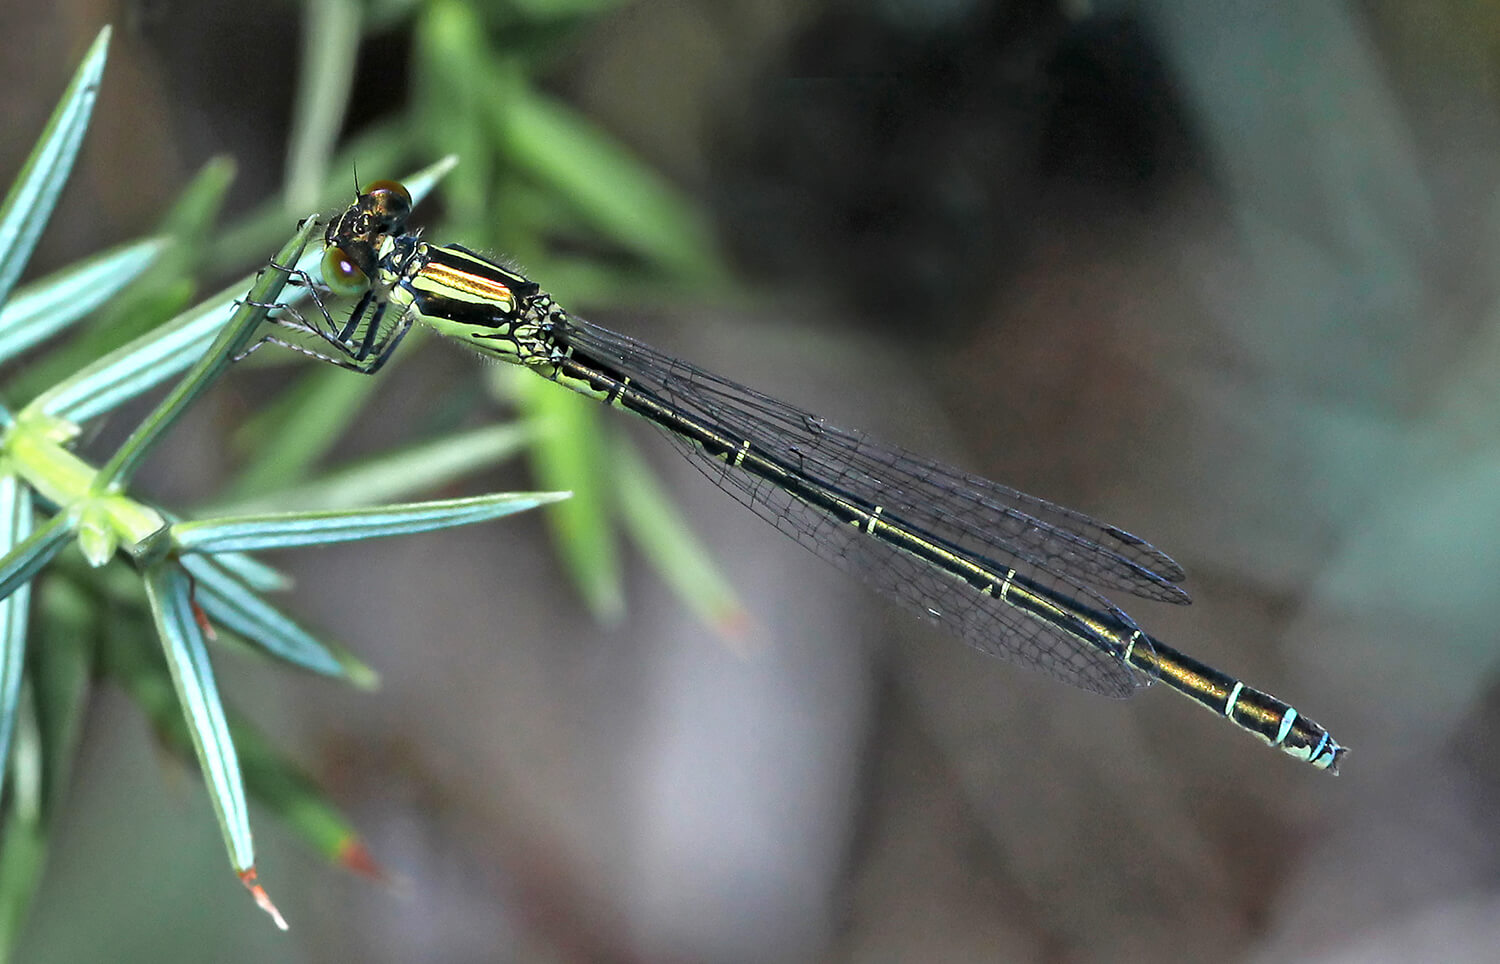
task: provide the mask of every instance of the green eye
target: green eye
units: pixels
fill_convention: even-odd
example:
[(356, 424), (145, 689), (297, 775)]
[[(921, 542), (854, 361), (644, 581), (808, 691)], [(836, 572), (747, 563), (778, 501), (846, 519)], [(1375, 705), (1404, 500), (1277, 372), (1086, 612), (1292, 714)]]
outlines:
[(322, 273), (324, 282), (333, 293), (342, 296), (354, 296), (362, 293), (369, 287), (369, 279), (366, 274), (349, 256), (343, 249), (337, 246), (331, 246), (325, 252), (322, 263)]

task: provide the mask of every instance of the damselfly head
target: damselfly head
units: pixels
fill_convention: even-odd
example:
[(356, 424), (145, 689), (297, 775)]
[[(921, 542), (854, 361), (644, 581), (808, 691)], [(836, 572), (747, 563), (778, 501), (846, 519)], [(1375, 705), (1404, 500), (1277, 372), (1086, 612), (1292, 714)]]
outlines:
[(411, 195), (401, 183), (388, 180), (379, 180), (369, 184), (343, 212), (331, 220), (325, 234), (326, 249), (322, 265), (324, 283), (337, 294), (348, 296), (360, 294), (368, 287), (377, 267), (378, 251), (388, 238), (401, 235), (412, 206)]
[(364, 247), (373, 248), (378, 247), (381, 235), (401, 235), (412, 207), (411, 195), (404, 186), (395, 181), (381, 180), (370, 183), (348, 208), (331, 220), (325, 234), (325, 243), (330, 246), (339, 245), (357, 257), (357, 248)]

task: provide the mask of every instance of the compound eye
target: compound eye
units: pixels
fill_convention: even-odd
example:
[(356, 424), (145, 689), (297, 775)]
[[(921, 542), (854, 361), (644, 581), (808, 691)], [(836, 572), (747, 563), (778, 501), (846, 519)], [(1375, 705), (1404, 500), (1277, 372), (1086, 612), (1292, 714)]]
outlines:
[(322, 273), (324, 282), (332, 292), (338, 295), (348, 297), (361, 294), (369, 287), (369, 279), (365, 273), (348, 255), (343, 249), (337, 246), (330, 246), (325, 252), (322, 263)]
[(368, 208), (372, 216), (388, 227), (399, 227), (411, 212), (412, 200), (409, 191), (399, 182), (388, 180), (378, 180), (366, 186), (363, 194), (369, 201)]

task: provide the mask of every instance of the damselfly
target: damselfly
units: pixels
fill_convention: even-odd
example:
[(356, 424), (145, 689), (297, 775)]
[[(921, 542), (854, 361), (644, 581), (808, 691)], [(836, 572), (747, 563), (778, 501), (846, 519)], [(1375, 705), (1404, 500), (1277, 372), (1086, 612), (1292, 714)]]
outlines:
[(1121, 699), (1156, 679), (1298, 759), (1334, 773), (1344, 749), (1326, 730), (1287, 704), (1151, 638), (1098, 590), (1114, 590), (1172, 603), (1188, 603), (1181, 566), (1137, 536), (1074, 511), (825, 423), (822, 418), (715, 375), (567, 312), (536, 283), (464, 247), (427, 243), (405, 228), (412, 202), (404, 186), (383, 180), (371, 185), (327, 227), (322, 282), (335, 294), (361, 298), (345, 322), (335, 322), (308, 276), (320, 316), (311, 319), (288, 309), (276, 323), (320, 337), (330, 351), (315, 351), (268, 335), (269, 340), (365, 374), (378, 371), (417, 321), (490, 357), (519, 365), (575, 391), (639, 415), (661, 428), (709, 479), (795, 540), (920, 616), (940, 622), (980, 651), (1018, 662), (1086, 690)]

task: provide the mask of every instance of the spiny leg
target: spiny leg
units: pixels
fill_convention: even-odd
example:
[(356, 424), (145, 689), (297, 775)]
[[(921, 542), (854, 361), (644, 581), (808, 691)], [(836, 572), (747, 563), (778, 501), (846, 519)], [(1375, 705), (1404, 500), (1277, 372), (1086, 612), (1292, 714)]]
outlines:
[(359, 361), (353, 360), (348, 356), (338, 357), (322, 353), (293, 342), (286, 341), (273, 335), (265, 335), (231, 359), (236, 362), (243, 360), (263, 345), (269, 343), (345, 369), (363, 374), (371, 374), (378, 369), (378, 365), (373, 367)]
[[(341, 326), (335, 322), (320, 294), (328, 288), (315, 282), (307, 272), (271, 261), (267, 266), (288, 273), (288, 283), (306, 288), (327, 327), (310, 321), (302, 312), (285, 303), (264, 303), (242, 299), (239, 303), (278, 311), (291, 317), (269, 317), (269, 322), (280, 327), (318, 336), (338, 354), (332, 355), (268, 334), (263, 336), (234, 357), (234, 361), (241, 361), (268, 342), (345, 369), (373, 375), (385, 365), (410, 329), (413, 319), (404, 314), (389, 331), (382, 336), (380, 329), (388, 304), (371, 290), (367, 291)], [(363, 322), (367, 330), (357, 346), (351, 340)]]
[(401, 317), (393, 328), (389, 335), (378, 348), (369, 362), (368, 367), (362, 370), (367, 374), (374, 374), (384, 367), (412, 326), (413, 316), (408, 312)]
[(415, 316), (405, 313), (383, 337), (379, 331), (388, 304), (382, 301), (377, 303), (369, 321), (366, 336), (358, 347), (351, 344), (346, 334), (357, 329), (361, 315), (366, 314), (374, 296), (368, 293), (351, 314), (351, 320), (337, 333), (329, 333), (309, 323), (294, 309), (288, 309), (298, 319), (272, 318), (270, 323), (292, 330), (315, 334), (335, 349), (339, 355), (330, 355), (272, 335), (265, 335), (234, 358), (238, 362), (268, 342), (345, 369), (365, 374), (375, 374), (385, 365), (411, 328)]

